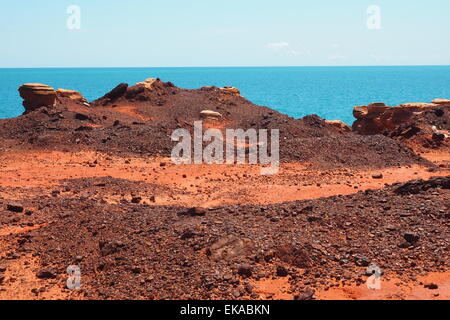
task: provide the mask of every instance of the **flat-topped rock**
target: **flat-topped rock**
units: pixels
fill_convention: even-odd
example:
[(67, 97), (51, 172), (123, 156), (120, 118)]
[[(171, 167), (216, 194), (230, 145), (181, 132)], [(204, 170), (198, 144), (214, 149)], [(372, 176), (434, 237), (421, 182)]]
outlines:
[(78, 101), (83, 103), (87, 103), (87, 101), (80, 92), (73, 90), (63, 89), (59, 89), (56, 91), (56, 95), (59, 97), (67, 98), (73, 100)]
[(55, 89), (47, 85), (38, 83), (27, 83), (20, 86), (19, 89), (20, 96), (24, 99), (23, 105), (26, 109), (25, 113), (33, 111), (41, 107), (45, 107), (54, 106), (56, 101), (56, 94)]
[(18, 88), (33, 90), (54, 91), (54, 90), (55, 89), (45, 84), (37, 83), (26, 83), (22, 85)]
[(418, 111), (422, 111), (427, 108), (431, 108), (435, 106), (434, 104), (420, 102), (418, 103), (405, 103), (395, 107), (395, 108), (400, 109), (398, 108), (411, 109), (415, 109)]
[(338, 120), (325, 120), (325, 124), (326, 123), (339, 129), (344, 131), (348, 132), (352, 131), (352, 127), (342, 121)]
[(221, 91), (225, 93), (234, 95), (239, 96), (241, 95), (240, 90), (234, 87), (228, 86), (226, 87), (219, 88)]
[(137, 86), (142, 86), (146, 88), (147, 89), (152, 89), (153, 85), (157, 80), (156, 78), (149, 78), (141, 82), (136, 83)]
[(354, 117), (358, 119), (369, 118), (374, 118), (385, 112), (389, 107), (387, 106), (383, 103), (373, 103), (366, 106), (358, 106), (354, 107), (354, 109), (353, 113)]
[(219, 113), (211, 110), (203, 110), (202, 112), (201, 110), (200, 116), (204, 119), (212, 119), (219, 120), (223, 118), (222, 114)]
[(434, 104), (450, 104), (450, 100), (448, 99), (436, 99), (431, 102)]

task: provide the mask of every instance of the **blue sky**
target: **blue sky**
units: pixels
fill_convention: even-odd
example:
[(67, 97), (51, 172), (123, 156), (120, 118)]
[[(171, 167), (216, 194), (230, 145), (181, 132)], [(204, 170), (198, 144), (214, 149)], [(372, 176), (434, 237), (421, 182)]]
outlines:
[[(149, 67), (172, 66), (289, 66), (336, 65), (450, 65), (450, 17), (450, 0), (411, 1), (403, 0), (276, 0), (229, 0), (225, 1), (205, 0), (174, 0), (170, 1), (138, 0), (119, 1), (95, 0), (43, 0), (9, 1), (2, 0), (0, 6), (0, 67)], [(66, 11), (69, 5), (77, 5), (81, 10), (81, 30), (69, 30), (66, 25), (69, 15)], [(367, 7), (377, 5), (381, 10), (381, 30), (371, 30), (367, 28)]]

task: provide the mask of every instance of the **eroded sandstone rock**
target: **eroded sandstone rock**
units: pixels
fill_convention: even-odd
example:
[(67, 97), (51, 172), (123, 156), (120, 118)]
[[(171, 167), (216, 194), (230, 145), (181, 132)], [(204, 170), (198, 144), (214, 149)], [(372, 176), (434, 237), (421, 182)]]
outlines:
[(211, 259), (216, 260), (226, 260), (241, 256), (246, 256), (250, 254), (254, 251), (254, 244), (250, 239), (242, 238), (232, 235), (228, 235), (220, 239), (207, 249), (207, 254)]
[(206, 119), (212, 119), (219, 120), (223, 118), (222, 114), (219, 113), (211, 110), (202, 110), (200, 114), (201, 118)]
[(23, 104), (25, 108), (25, 113), (31, 112), (41, 107), (45, 107), (54, 106), (56, 101), (56, 94), (55, 90), (51, 87), (47, 85), (38, 83), (28, 83), (20, 86), (19, 89), (20, 96), (24, 99)]
[(352, 128), (347, 124), (342, 121), (338, 120), (325, 120), (326, 123), (346, 132), (351, 132), (352, 130)]
[(219, 88), (223, 93), (239, 96), (241, 95), (240, 90), (234, 87), (228, 86), (226, 87)]
[(387, 106), (382, 103), (376, 103), (366, 106), (356, 106), (353, 113), (356, 119), (352, 127), (354, 131), (360, 134), (367, 135), (381, 134), (385, 131), (392, 131), (400, 125), (409, 121), (415, 116), (419, 115), (436, 107), (436, 104), (418, 103), (407, 103), (394, 107)]
[(153, 85), (157, 80), (156, 78), (149, 78), (144, 81), (136, 83), (137, 86), (142, 86), (147, 89), (152, 89)]
[(354, 108), (354, 115), (357, 120), (353, 124), (352, 128), (354, 132), (363, 135), (372, 135), (381, 134), (406, 142), (410, 147), (417, 148), (436, 148), (444, 145), (448, 145), (449, 136), (450, 104), (447, 104), (445, 99), (437, 99), (430, 103), (407, 103), (392, 107), (386, 106), (380, 103), (372, 104), (365, 106), (358, 106)]
[(448, 99), (436, 99), (431, 102), (434, 104), (439, 104), (437, 105), (445, 104), (449, 104), (450, 106), (450, 100)]
[(56, 92), (57, 97), (67, 98), (69, 99), (83, 103), (87, 103), (87, 101), (80, 92), (74, 90), (62, 89), (58, 89)]

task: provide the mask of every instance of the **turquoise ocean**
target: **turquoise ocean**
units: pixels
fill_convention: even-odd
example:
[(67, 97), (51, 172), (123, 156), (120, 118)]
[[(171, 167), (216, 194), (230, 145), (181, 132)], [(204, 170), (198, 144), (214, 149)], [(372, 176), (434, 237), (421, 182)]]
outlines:
[(256, 104), (269, 107), (297, 118), (314, 113), (328, 120), (341, 120), (349, 124), (353, 122), (352, 107), (356, 105), (364, 105), (374, 102), (384, 102), (390, 106), (408, 102), (430, 102), (436, 98), (450, 98), (450, 66), (400, 66), (398, 67), (227, 67), (183, 68), (70, 68), (26, 69), (0, 69), (0, 118), (16, 117), (23, 112), (22, 101), (17, 90), (22, 83), (44, 83), (56, 88), (72, 89), (79, 91), (90, 101), (100, 97), (121, 82), (125, 82), (131, 85), (147, 78), (159, 78), (165, 81), (170, 81), (179, 87), (192, 89), (204, 86), (234, 86), (241, 90), (242, 95)]

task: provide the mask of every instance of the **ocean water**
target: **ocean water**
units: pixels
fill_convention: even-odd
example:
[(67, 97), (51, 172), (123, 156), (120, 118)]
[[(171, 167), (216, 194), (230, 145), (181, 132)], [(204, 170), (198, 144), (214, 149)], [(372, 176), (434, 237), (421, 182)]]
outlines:
[(356, 105), (364, 105), (374, 102), (384, 102), (390, 106), (408, 102), (429, 102), (436, 98), (450, 98), (450, 66), (404, 66), (398, 67), (244, 67), (218, 68), (78, 68), (42, 69), (0, 69), (0, 119), (18, 116), (23, 112), (22, 101), (17, 90), (21, 84), (33, 82), (44, 83), (56, 88), (72, 89), (79, 91), (90, 101), (100, 97), (121, 82), (125, 82), (131, 85), (151, 77), (173, 82), (177, 86), (191, 89), (206, 86), (235, 86), (241, 90), (241, 94), (256, 104), (267, 106), (297, 118), (310, 114), (316, 114), (328, 120), (341, 120), (349, 124), (353, 122), (352, 107)]

